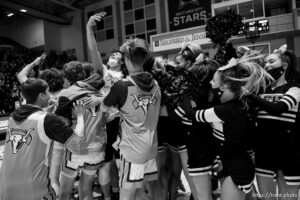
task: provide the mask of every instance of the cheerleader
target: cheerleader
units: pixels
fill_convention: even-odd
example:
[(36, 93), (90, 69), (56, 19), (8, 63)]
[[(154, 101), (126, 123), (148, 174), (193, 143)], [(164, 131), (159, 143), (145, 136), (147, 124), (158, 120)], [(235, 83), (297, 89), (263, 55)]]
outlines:
[[(178, 123), (173, 123), (169, 115), (168, 111), (167, 104), (169, 108), (172, 101), (169, 99), (168, 103), (166, 97), (167, 92), (167, 88), (171, 87), (172, 80), (171, 79), (177, 77), (173, 75), (174, 66), (167, 65), (160, 69), (151, 70), (152, 74), (159, 84), (160, 88), (162, 88), (162, 100), (160, 110), (160, 114), (157, 126), (158, 146), (158, 157), (157, 155), (159, 174), (159, 180), (162, 187), (163, 192), (164, 200), (170, 199), (171, 200), (175, 200), (177, 195), (177, 188), (179, 184), (180, 179), (180, 175), (182, 170), (180, 159), (178, 152), (178, 144), (177, 133), (175, 137), (170, 137), (170, 133), (174, 134), (178, 132)], [(183, 144), (181, 140), (179, 144)]]
[[(193, 184), (195, 187), (196, 193), (194, 197), (198, 199), (212, 200), (212, 179), (213, 167), (215, 166), (214, 162), (216, 162), (216, 147), (214, 139), (212, 134), (212, 130), (210, 125), (205, 123), (193, 123), (191, 127), (189, 127), (190, 131), (184, 137), (188, 155), (188, 161), (187, 165), (189, 175)], [(203, 59), (203, 53), (196, 60), (196, 62), (188, 69), (195, 77), (198, 82), (197, 86), (192, 90), (193, 92), (191, 96), (194, 102), (195, 109), (199, 109), (208, 108), (210, 103), (209, 101), (210, 91), (211, 87), (210, 82), (212, 79), (214, 74), (219, 67), (219, 64), (215, 61), (207, 58)], [(186, 123), (187, 126), (191, 124)]]
[(176, 55), (175, 60), (175, 64), (177, 68), (181, 69), (185, 68), (186, 69), (190, 68), (202, 51), (201, 52), (201, 48), (199, 45), (191, 43), (187, 43), (183, 45), (180, 52)]
[(183, 170), (192, 192), (193, 196), (195, 196), (196, 192), (195, 188), (189, 177), (187, 167), (187, 161), (188, 159), (186, 147), (184, 140), (185, 136), (186, 128), (181, 124), (173, 110), (183, 100), (182, 98), (184, 93), (189, 93), (194, 87), (192, 82), (195, 78), (189, 70), (188, 70), (196, 60), (197, 56), (201, 53), (201, 46), (190, 43), (186, 43), (175, 57), (175, 66), (169, 64), (165, 66), (165, 71), (155, 71), (153, 75), (162, 89), (163, 101), (167, 108), (162, 110), (163, 111), (158, 124), (158, 134), (161, 135), (163, 134), (165, 139), (165, 144), (170, 150), (168, 156), (171, 163), (171, 174), (170, 178), (172, 179), (170, 186), (170, 199), (176, 199), (176, 190), (180, 178), (181, 170)]
[(267, 194), (274, 194), (272, 198), (276, 200), (276, 187), (278, 187), (278, 194), (288, 194), (289, 199), (297, 199), (300, 182), (300, 150), (299, 145), (300, 139), (299, 134), (300, 128), (299, 116), (300, 84), (295, 78), (297, 74), (296, 70), (295, 56), (292, 52), (286, 50), (287, 46), (283, 45), (280, 49), (275, 51), (266, 57), (266, 63), (265, 68), (272, 76), (274, 80), (264, 93), (257, 97), (251, 96), (251, 100), (260, 107), (257, 117), (257, 124), (255, 153), (256, 157), (256, 175), (259, 190), (263, 197)]
[(208, 109), (204, 109), (195, 111), (192, 107), (189, 99), (185, 100), (183, 109), (179, 107), (176, 111), (181, 115), (184, 123), (189, 122), (189, 119), (199, 122), (206, 123), (211, 123), (213, 130), (213, 135), (217, 142), (217, 149), (220, 159), (222, 168), (220, 175), (222, 178), (222, 184), (221, 199), (226, 200), (238, 200), (245, 199), (246, 193), (250, 193), (254, 178), (254, 165), (250, 156), (247, 151), (247, 137), (248, 129), (247, 103), (244, 99), (244, 96), (258, 92), (261, 87), (266, 88), (266, 79), (270, 76), (256, 63), (249, 62), (245, 59), (237, 60), (233, 58), (227, 65), (218, 69), (211, 82), (212, 88), (215, 96), (220, 99), (221, 104)]
[[(188, 162), (188, 157), (187, 148), (185, 143), (185, 139), (187, 132), (183, 126), (179, 126), (177, 127), (173, 127), (177, 129), (171, 134), (177, 133), (175, 139), (176, 137), (176, 141), (170, 142), (172, 144), (168, 144), (172, 147), (177, 146), (178, 151), (180, 158), (182, 168), (191, 190), (192, 196), (196, 200), (198, 199), (196, 193), (196, 189), (189, 175), (187, 164)], [(175, 60), (175, 65), (177, 72), (181, 73), (185, 74), (183, 73), (189, 74), (184, 71), (190, 68), (191, 68), (196, 59), (200, 54), (202, 52), (200, 46), (195, 44), (190, 43), (184, 44), (180, 52), (176, 55)], [(173, 120), (175, 115), (175, 113), (174, 115), (173, 110), (168, 107), (170, 109), (169, 111), (169, 115)], [(174, 134), (173, 137), (171, 135), (169, 138), (174, 138)]]

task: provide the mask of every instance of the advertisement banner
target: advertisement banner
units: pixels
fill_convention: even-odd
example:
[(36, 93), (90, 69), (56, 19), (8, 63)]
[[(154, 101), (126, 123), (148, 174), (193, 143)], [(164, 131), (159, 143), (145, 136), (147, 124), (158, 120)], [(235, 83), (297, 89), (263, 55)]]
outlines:
[(8, 126), (8, 121), (9, 115), (3, 115), (1, 116), (0, 117), (0, 135), (2, 134), (6, 134), (6, 133)]
[(153, 52), (163, 51), (168, 50), (181, 48), (184, 43), (192, 42), (198, 44), (206, 44), (210, 42), (210, 38), (206, 38), (206, 36), (205, 32), (200, 32), (198, 33), (189, 34), (175, 37), (174, 37), (163, 39), (155, 39), (155, 37), (152, 38), (152, 47)]
[(211, 15), (211, 0), (168, 0), (169, 21), (170, 25), (170, 31), (178, 30), (197, 26), (205, 25), (205, 23), (209, 18)]

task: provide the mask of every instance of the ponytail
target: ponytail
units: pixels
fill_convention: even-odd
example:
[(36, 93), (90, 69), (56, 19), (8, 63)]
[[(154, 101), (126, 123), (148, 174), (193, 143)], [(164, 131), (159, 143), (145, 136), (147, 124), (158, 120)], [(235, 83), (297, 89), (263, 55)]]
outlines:
[(197, 60), (198, 59), (197, 57), (196, 62), (187, 70), (191, 72), (197, 80), (202, 84), (205, 85), (209, 84), (212, 79), (214, 74), (220, 66), (219, 63), (214, 60), (208, 58), (204, 58), (200, 60)]
[(299, 72), (296, 71), (297, 66), (296, 61), (296, 57), (294, 53), (291, 51), (287, 50), (283, 53), (278, 55), (280, 56), (281, 61), (287, 63), (288, 67), (287, 67), (285, 75), (285, 80), (286, 78), (287, 82), (291, 82), (296, 81), (295, 78)]
[(265, 90), (268, 85), (272, 79), (271, 75), (264, 70), (260, 65), (255, 62), (251, 62), (252, 58), (251, 59), (245, 58), (239, 60), (231, 59), (228, 65), (219, 68), (218, 72), (220, 72), (222, 82), (228, 85), (230, 90), (234, 93), (236, 97), (240, 98), (240, 99), (247, 95), (253, 94), (256, 95), (262, 90)]
[(191, 63), (193, 63), (197, 60), (196, 59), (198, 56), (202, 51), (200, 45), (195, 44), (191, 43), (187, 43), (183, 45), (180, 52), (176, 55), (178, 56), (180, 55), (186, 60), (191, 61)]

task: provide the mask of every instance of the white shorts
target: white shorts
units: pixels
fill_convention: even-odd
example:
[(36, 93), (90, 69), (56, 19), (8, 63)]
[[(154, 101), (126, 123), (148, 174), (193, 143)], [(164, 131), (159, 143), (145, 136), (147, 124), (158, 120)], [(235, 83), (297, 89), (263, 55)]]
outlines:
[(157, 180), (158, 179), (158, 175), (157, 164), (156, 159), (152, 159), (148, 161), (144, 164), (140, 164), (132, 163), (128, 161), (121, 155), (121, 160), (119, 172), (119, 178), (120, 176), (119, 182), (120, 188), (125, 189), (142, 188), (144, 182)]
[(85, 155), (80, 155), (74, 154), (68, 150), (66, 148), (64, 159), (65, 157), (64, 162), (62, 168), (62, 174), (68, 177), (69, 177), (73, 178), (77, 176), (79, 170), (81, 169), (82, 172), (88, 175), (95, 175), (98, 169), (102, 167), (105, 163), (104, 158), (104, 152), (98, 152), (92, 153)]

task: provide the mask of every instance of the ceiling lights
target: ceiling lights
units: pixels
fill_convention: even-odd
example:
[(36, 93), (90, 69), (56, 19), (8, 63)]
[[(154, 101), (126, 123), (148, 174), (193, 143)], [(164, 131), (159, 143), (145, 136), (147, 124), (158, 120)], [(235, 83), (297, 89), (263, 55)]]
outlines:
[(25, 9), (20, 9), (20, 11), (25, 13), (26, 12), (28, 11)]
[(14, 13), (9, 13), (8, 12), (7, 17), (10, 17), (14, 15)]

